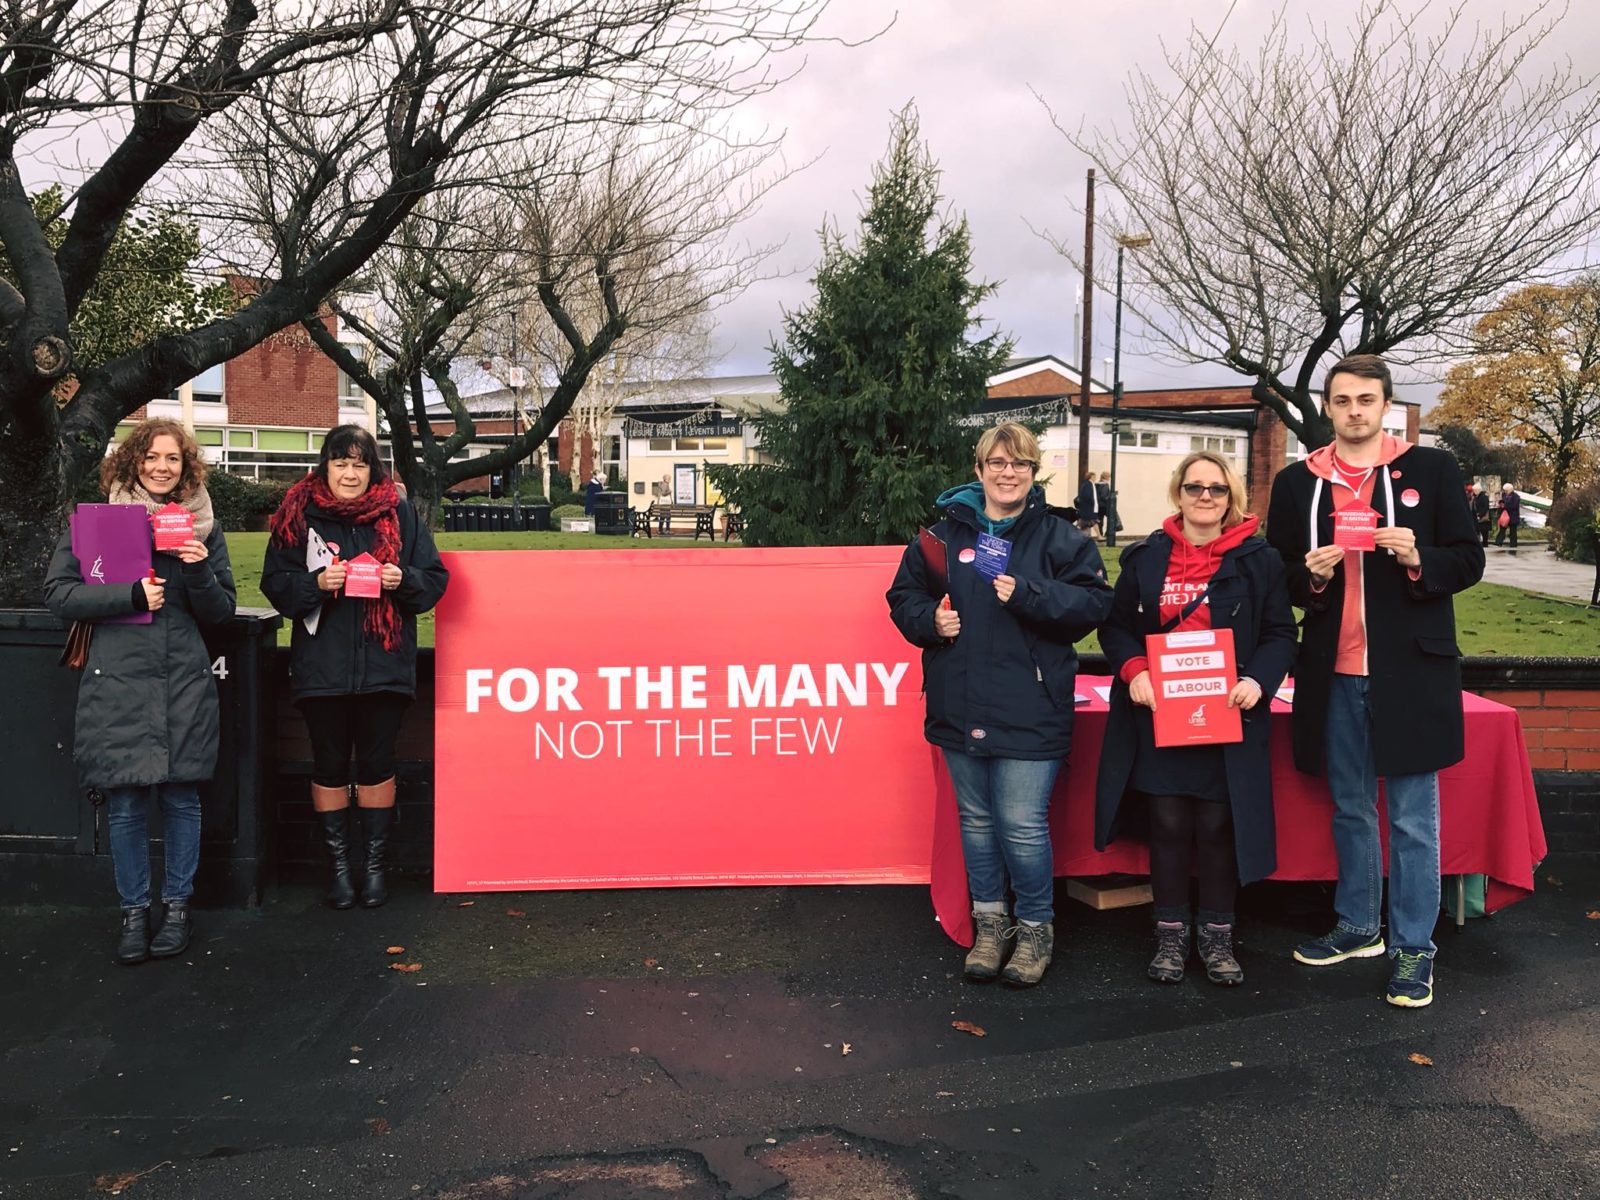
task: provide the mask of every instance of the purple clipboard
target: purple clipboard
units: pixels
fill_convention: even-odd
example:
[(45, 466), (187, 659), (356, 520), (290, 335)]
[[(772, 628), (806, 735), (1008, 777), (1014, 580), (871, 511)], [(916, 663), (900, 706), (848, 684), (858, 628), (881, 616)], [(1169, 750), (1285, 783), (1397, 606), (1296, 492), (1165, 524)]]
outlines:
[[(71, 545), (85, 583), (129, 585), (146, 577), (153, 564), (153, 545), (149, 517), (143, 505), (115, 504), (79, 504), (70, 517)], [(105, 624), (150, 624), (154, 618), (152, 612), (138, 612), (103, 619)]]

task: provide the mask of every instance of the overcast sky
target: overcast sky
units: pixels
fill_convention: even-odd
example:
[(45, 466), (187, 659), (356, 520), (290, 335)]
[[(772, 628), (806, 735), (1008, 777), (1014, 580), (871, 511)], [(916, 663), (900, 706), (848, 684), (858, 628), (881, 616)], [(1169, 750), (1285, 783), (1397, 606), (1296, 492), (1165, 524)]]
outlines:
[[(719, 314), (720, 372), (768, 370), (768, 344), (780, 331), (781, 309), (808, 303), (818, 251), (816, 231), (825, 214), (835, 217), (848, 233), (856, 224), (872, 166), (885, 152), (891, 114), (911, 99), (917, 103), (924, 137), (943, 170), (943, 195), (970, 220), (976, 275), (1000, 285), (983, 314), (1015, 339), (1017, 354), (1053, 353), (1074, 362), (1073, 309), (1081, 277), (1029, 228), (1046, 227), (1081, 246), (1083, 232), (1081, 209), (1087, 163), (1054, 128), (1036, 90), (1065, 123), (1105, 126), (1126, 120), (1123, 83), (1134, 64), (1164, 75), (1162, 38), (1176, 49), (1192, 24), (1209, 36), (1252, 50), (1281, 6), (1297, 35), (1307, 29), (1308, 13), (1338, 28), (1357, 7), (1349, 0), (1105, 0), (1093, 5), (1062, 0), (906, 0), (834, 0), (821, 32), (857, 39), (892, 21), (892, 27), (865, 46), (812, 46), (799, 76), (770, 95), (750, 101), (740, 120), (786, 130), (785, 155), (791, 163), (820, 160), (779, 185), (741, 232), (752, 242), (786, 241), (774, 264), (791, 275), (756, 285)], [(1129, 388), (1194, 386), (1239, 380), (1225, 370), (1171, 364), (1141, 353), (1124, 336), (1124, 379)], [(1600, 6), (1575, 4), (1548, 49), (1570, 54), (1579, 65), (1600, 62)], [(1095, 301), (1095, 371), (1111, 352), (1111, 302), (1104, 294)], [(1498, 25), (1503, 13), (1526, 11), (1529, 5), (1467, 0), (1468, 18)], [(1418, 383), (1411, 398), (1430, 399), (1436, 388)]]

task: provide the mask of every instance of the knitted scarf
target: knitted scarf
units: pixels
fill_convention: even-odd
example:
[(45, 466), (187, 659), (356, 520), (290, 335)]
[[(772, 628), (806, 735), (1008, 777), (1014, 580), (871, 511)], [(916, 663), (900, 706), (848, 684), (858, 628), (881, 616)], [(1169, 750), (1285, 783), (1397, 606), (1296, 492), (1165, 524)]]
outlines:
[(157, 499), (140, 484), (136, 483), (129, 488), (119, 484), (113, 485), (108, 496), (109, 502), (115, 504), (141, 504), (151, 516), (170, 502), (176, 502), (194, 516), (194, 538), (204, 543), (214, 527), (214, 514), (209, 496), (203, 485), (186, 499), (177, 499), (174, 494)]
[[(307, 527), (306, 508), (311, 504), (327, 515), (358, 525), (374, 526), (375, 542), (370, 552), (380, 563), (399, 563), (401, 546), (397, 508), (400, 496), (392, 479), (385, 479), (371, 486), (361, 496), (347, 500), (336, 497), (320, 475), (310, 474), (291, 487), (269, 523), (272, 545), (281, 548), (294, 548), (304, 543)], [(369, 636), (380, 638), (385, 650), (394, 651), (400, 646), (401, 620), (390, 595), (386, 590), (376, 600), (368, 600), (363, 626)]]

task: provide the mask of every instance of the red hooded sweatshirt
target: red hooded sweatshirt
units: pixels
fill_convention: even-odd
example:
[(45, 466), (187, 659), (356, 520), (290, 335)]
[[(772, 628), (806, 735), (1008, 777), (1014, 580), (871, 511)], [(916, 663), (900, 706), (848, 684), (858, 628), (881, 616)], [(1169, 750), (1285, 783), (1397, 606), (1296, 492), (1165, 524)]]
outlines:
[[(1378, 461), (1369, 468), (1354, 468), (1337, 459), (1334, 443), (1313, 451), (1306, 461), (1312, 474), (1333, 488), (1333, 505), (1336, 512), (1358, 501), (1370, 507), (1380, 479), (1386, 491), (1386, 524), (1393, 526), (1394, 504), (1390, 465), (1411, 449), (1411, 443), (1383, 433)], [(1343, 603), (1339, 639), (1334, 668), (1336, 674), (1364, 676), (1368, 674), (1366, 618), (1364, 588), (1364, 552), (1348, 552), (1343, 560)], [(1311, 541), (1313, 548), (1318, 544), (1315, 525), (1317, 504), (1313, 502)], [(1411, 569), (1412, 579), (1420, 578), (1420, 571)]]
[[(1184, 535), (1180, 515), (1174, 514), (1163, 523), (1163, 529), (1172, 540), (1172, 550), (1159, 602), (1158, 620), (1163, 625), (1173, 619), (1204, 590), (1219, 567), (1223, 556), (1255, 533), (1259, 524), (1258, 517), (1251, 515), (1202, 546), (1193, 545)], [(1204, 630), (1212, 628), (1209, 604), (1202, 603), (1176, 626), (1173, 631)], [(1127, 684), (1141, 672), (1148, 669), (1148, 658), (1138, 656), (1125, 663), (1118, 676)]]

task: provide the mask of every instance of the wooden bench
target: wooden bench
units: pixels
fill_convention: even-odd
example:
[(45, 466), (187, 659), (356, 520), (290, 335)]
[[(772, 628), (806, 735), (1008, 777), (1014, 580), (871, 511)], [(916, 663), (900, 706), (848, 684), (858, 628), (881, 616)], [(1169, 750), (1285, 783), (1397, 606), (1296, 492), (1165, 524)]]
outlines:
[(689, 506), (652, 504), (647, 510), (633, 512), (633, 535), (643, 532), (649, 538), (658, 533), (664, 536), (692, 536), (695, 541), (703, 534), (714, 541), (715, 506)]

